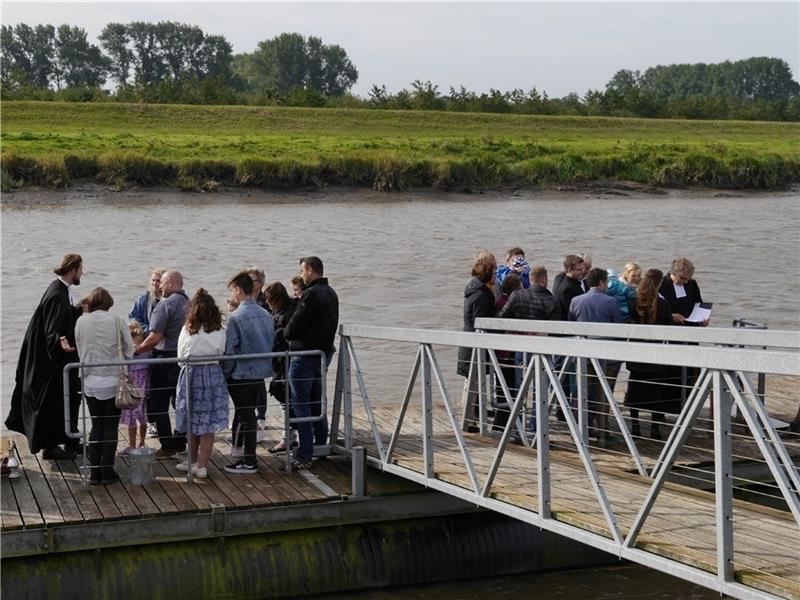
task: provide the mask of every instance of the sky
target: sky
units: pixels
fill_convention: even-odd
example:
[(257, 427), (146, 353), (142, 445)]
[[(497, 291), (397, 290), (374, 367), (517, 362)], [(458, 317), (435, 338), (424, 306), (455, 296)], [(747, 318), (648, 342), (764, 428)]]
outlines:
[(411, 3), (373, 2), (369, 3), (159, 2), (2, 2), (2, 24), (6, 25), (49, 23), (55, 25), (66, 23), (84, 28), (93, 42), (108, 22), (173, 20), (200, 26), (206, 33), (224, 35), (237, 53), (253, 51), (258, 42), (287, 31), (320, 37), (324, 43), (342, 45), (359, 71), (359, 79), (352, 91), (365, 97), (373, 84), (386, 85), (391, 93), (407, 87), (416, 79), (434, 82), (443, 93), (461, 85), (475, 92), (536, 88), (553, 96), (602, 88), (619, 69), (643, 70), (659, 64), (716, 62), (762, 56), (782, 58), (789, 64), (796, 80), (800, 80), (800, 2), (712, 2), (708, 3), (648, 2), (570, 2), (484, 3), (462, 2)]

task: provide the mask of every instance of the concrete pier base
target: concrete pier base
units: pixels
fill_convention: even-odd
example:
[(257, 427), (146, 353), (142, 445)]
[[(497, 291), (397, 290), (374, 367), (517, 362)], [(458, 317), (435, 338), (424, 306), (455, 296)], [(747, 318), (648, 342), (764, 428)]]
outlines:
[(90, 549), (6, 558), (2, 561), (2, 597), (31, 600), (146, 599), (152, 600), (277, 598), (498, 575), (577, 567), (616, 562), (616, 558), (501, 515), (485, 512), (463, 512), (454, 514), (396, 520), (335, 524), (309, 523), (309, 528), (296, 528), (241, 535), (221, 535), (200, 539)]

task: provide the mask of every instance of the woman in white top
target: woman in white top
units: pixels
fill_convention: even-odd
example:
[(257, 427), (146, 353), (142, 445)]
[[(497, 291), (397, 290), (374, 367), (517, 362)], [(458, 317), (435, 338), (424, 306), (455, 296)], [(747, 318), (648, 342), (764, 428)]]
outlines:
[[(189, 383), (189, 407), (191, 432), (192, 456), (196, 458), (196, 463), (192, 465), (192, 473), (199, 478), (207, 478), (207, 467), (216, 432), (227, 429), (229, 399), (224, 374), (217, 361), (183, 364), (177, 386), (176, 419), (176, 431), (187, 431), (187, 378)], [(178, 357), (218, 356), (224, 354), (226, 337), (222, 324), (221, 314), (213, 298), (201, 287), (190, 301), (186, 322), (179, 336)], [(188, 471), (188, 460), (175, 465), (178, 470)]]
[[(119, 366), (104, 367), (87, 367), (82, 370), (82, 388), (90, 411), (92, 427), (89, 438), (88, 456), (91, 468), (89, 481), (93, 485), (105, 485), (119, 481), (119, 476), (114, 470), (114, 460), (117, 446), (120, 411), (116, 406), (115, 400)], [(109, 292), (101, 287), (93, 289), (81, 302), (87, 311), (77, 320), (75, 328), (76, 345), (80, 361), (84, 363), (98, 363), (118, 360), (120, 351), (125, 358), (131, 358), (133, 351), (132, 339), (126, 323), (119, 315), (108, 312), (114, 302)]]

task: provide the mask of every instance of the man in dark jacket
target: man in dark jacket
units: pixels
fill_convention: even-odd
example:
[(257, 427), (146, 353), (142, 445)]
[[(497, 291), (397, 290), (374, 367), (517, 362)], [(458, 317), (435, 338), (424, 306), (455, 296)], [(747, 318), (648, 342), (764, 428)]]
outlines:
[(512, 294), (499, 316), (501, 318), (531, 319), (540, 320), (559, 320), (560, 314), (560, 308), (553, 295), (547, 288), (548, 276), (546, 268), (542, 265), (535, 265), (532, 270), (530, 280), (532, 285), (527, 289), (520, 289)]
[[(519, 290), (512, 294), (499, 316), (501, 318), (544, 320), (560, 320), (560, 308), (552, 293), (547, 289), (548, 275), (546, 268), (542, 265), (534, 265), (530, 275), (531, 286), (526, 290)], [(515, 378), (515, 388), (519, 389), (522, 382), (522, 372), (525, 359), (521, 353), (516, 353), (515, 358), (516, 369)], [(536, 429), (535, 410), (535, 404), (531, 412), (531, 429)]]
[[(338, 325), (339, 313), (339, 303), (337, 294), (328, 284), (328, 279), (323, 276), (323, 263), (318, 257), (312, 256), (300, 260), (300, 271), (304, 284), (304, 290), (296, 309), (284, 331), (285, 338), (289, 343), (290, 350), (320, 350), (326, 354), (326, 364), (330, 364), (332, 356), (335, 351), (334, 340)], [(316, 356), (293, 356), (290, 360), (289, 373), (291, 406), (294, 416), (301, 418), (320, 415), (322, 410), (322, 372), (320, 358)], [(298, 423), (299, 443), (294, 464), (294, 469), (307, 469), (312, 465), (313, 445), (326, 445), (328, 436), (327, 414), (317, 421)]]
[[(80, 284), (80, 278), (83, 272), (82, 259), (79, 254), (67, 254), (62, 258), (61, 263), (53, 272), (59, 277), (51, 283), (40, 301), (26, 332), (20, 353), (10, 411), (5, 425), (10, 429), (26, 435), (31, 454), (43, 449), (43, 459), (75, 459), (74, 442), (70, 444), (65, 432), (63, 369), (66, 364), (77, 361), (74, 332), (75, 322), (81, 311), (73, 306), (70, 290), (71, 286)], [(73, 370), (70, 387), (71, 394), (78, 402), (72, 402), (70, 418), (72, 431), (76, 430), (79, 400), (77, 392), (77, 370)], [(64, 451), (58, 446), (65, 442)]]
[(557, 279), (553, 287), (553, 294), (559, 304), (560, 310), (560, 320), (567, 320), (571, 302), (573, 298), (583, 293), (580, 281), (584, 272), (584, 261), (579, 255), (567, 255), (564, 260), (564, 270), (563, 277)]

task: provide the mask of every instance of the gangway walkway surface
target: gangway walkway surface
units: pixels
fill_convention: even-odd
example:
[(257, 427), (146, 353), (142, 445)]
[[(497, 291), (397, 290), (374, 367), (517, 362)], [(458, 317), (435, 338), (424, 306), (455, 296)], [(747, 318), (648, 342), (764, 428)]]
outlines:
[[(619, 339), (610, 339), (609, 329), (600, 328), (604, 339), (584, 339), (599, 333), (583, 330), (583, 339), (574, 338), (576, 324), (548, 331), (565, 337), (434, 331), (343, 325), (333, 407), (333, 434), (346, 448), (365, 446), (370, 465), (444, 493), (533, 524), (619, 556), (738, 598), (800, 598), (800, 492), (797, 439), (786, 442), (772, 427), (767, 410), (749, 378), (764, 372), (782, 377), (795, 392), (800, 375), (800, 335), (793, 332), (718, 331), (690, 331), (688, 340), (700, 345), (655, 344), (655, 327), (621, 326)], [(568, 404), (566, 387), (550, 359), (551, 355), (576, 356), (579, 377), (596, 377), (608, 397), (614, 399), (599, 360), (633, 360), (698, 368), (699, 375), (663, 446), (634, 438), (615, 399), (611, 412), (615, 438), (608, 448), (590, 443), (582, 399), (587, 382), (578, 383), (578, 417)], [(740, 461), (760, 460), (773, 479), (772, 488), (784, 506), (772, 508), (733, 497), (734, 469)], [(442, 370), (438, 355), (451, 356), (457, 346), (473, 348), (473, 363), (463, 396), (466, 400), (476, 378), (479, 425), (467, 433), (461, 401), (463, 378), (453, 375), (453, 362)], [(379, 380), (364, 365), (408, 367), (407, 387), (387, 397), (374, 398), (367, 383)], [(706, 469), (713, 485), (710, 491), (675, 483), (670, 477), (679, 464), (694, 464), (702, 450), (711, 457)], [(526, 352), (521, 385), (516, 395), (499, 382), (501, 375), (495, 351)], [(500, 386), (512, 413), (504, 430), (493, 432), (486, 418), (490, 396)], [(530, 431), (521, 415), (526, 403), (536, 405), (536, 432)], [(565, 423), (555, 421), (553, 405), (563, 408)], [(704, 415), (709, 419), (708, 431), (697, 432)], [(795, 395), (786, 408), (795, 411), (800, 395)], [(733, 406), (738, 409), (740, 423), (731, 420)], [(407, 359), (399, 359), (401, 348), (410, 348)]]

